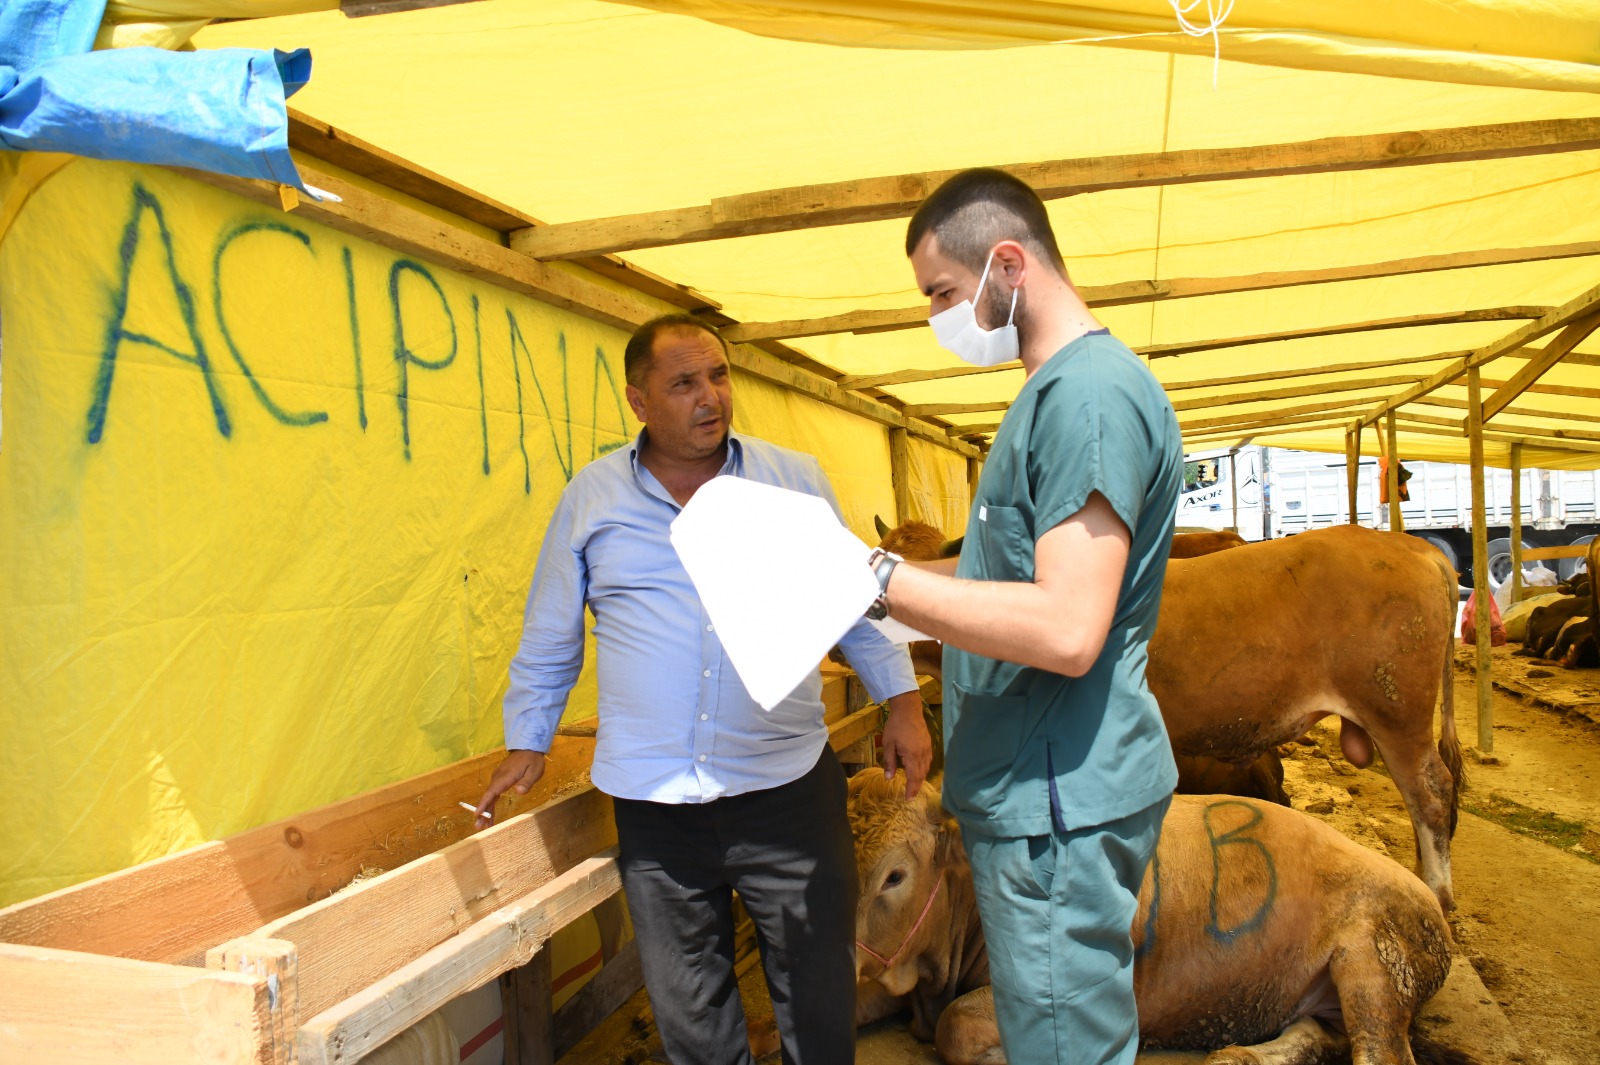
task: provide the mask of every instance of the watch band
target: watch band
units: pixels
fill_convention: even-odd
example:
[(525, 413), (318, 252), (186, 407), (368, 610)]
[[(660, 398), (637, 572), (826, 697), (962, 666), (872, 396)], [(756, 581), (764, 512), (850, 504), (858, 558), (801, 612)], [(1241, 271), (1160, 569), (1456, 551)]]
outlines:
[(887, 588), (894, 569), (904, 558), (881, 548), (874, 548), (868, 558), (868, 565), (872, 570), (879, 586), (879, 593), (865, 613), (866, 618), (873, 620), (881, 620), (887, 616), (888, 610)]

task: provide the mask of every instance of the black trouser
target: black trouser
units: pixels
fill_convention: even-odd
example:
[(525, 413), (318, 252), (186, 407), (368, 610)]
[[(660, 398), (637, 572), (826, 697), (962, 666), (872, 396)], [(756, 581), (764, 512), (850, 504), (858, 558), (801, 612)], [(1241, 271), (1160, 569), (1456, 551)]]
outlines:
[(734, 929), (730, 894), (736, 889), (754, 924), (787, 1065), (847, 1065), (854, 1061), (854, 936), (857, 884), (853, 846), (846, 813), (846, 782), (835, 753), (826, 746), (813, 770), (790, 784), (700, 804), (671, 804), (615, 799), (622, 879), (638, 942), (645, 983), (665, 1049), (673, 1065), (747, 1065), (751, 1060), (734, 965)]

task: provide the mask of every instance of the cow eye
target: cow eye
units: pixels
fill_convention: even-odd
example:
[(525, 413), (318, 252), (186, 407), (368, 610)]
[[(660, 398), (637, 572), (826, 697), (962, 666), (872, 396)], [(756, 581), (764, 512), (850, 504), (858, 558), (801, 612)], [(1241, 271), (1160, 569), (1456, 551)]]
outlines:
[(884, 880), (883, 886), (887, 888), (896, 886), (903, 882), (905, 876), (903, 872), (899, 870), (894, 870)]

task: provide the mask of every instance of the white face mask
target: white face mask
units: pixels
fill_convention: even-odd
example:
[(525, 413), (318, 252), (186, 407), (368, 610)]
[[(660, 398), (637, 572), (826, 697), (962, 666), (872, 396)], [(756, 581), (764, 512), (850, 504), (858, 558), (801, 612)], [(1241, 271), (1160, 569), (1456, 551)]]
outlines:
[[(1008, 324), (992, 330), (986, 330), (977, 323), (973, 299), (966, 300), (928, 318), (939, 344), (970, 364), (987, 367), (1018, 359), (1020, 351), (1019, 337), (1014, 321), (1018, 289), (1014, 289)], [(993, 256), (991, 250), (974, 298), (981, 298)]]

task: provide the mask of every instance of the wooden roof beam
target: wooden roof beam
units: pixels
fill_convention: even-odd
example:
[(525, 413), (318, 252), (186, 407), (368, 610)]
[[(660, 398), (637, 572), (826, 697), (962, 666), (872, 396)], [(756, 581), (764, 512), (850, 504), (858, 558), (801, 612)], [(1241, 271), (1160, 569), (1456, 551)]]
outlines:
[[(1270, 412), (1254, 412), (1183, 421), (1179, 423), (1180, 430), (1186, 434), (1201, 430), (1226, 428), (1245, 429), (1278, 425), (1329, 417), (1329, 412), (1346, 410), (1358, 407), (1370, 402), (1370, 398), (1348, 398), (1341, 400), (1331, 400), (1285, 408)], [(1340, 423), (1349, 421), (1348, 415)]]
[(1456, 380), (1471, 368), (1477, 367), (1525, 346), (1529, 342), (1586, 317), (1600, 309), (1600, 286), (1595, 286), (1537, 320), (1484, 347), (1474, 350), (1427, 379), (1380, 403), (1362, 417), (1362, 424), (1372, 424), (1387, 413)]
[(1188, 411), (1246, 403), (1324, 395), (1339, 392), (1391, 387), (1423, 380), (1419, 375), (1407, 375), (1300, 385), (1252, 392), (1240, 392), (1182, 400), (1173, 401), (1174, 411)]
[(1504, 384), (1483, 401), (1483, 420), (1487, 422), (1506, 408), (1516, 397), (1524, 392), (1550, 369), (1565, 358), (1576, 346), (1600, 326), (1600, 310), (1572, 323), (1551, 343), (1544, 348), (1537, 357), (1531, 359)]
[[(1091, 308), (1161, 302), (1169, 300), (1381, 278), (1403, 275), (1543, 261), (1600, 254), (1600, 241), (1506, 249), (1490, 249), (1413, 257), (1367, 264), (1288, 271), (1274, 271), (1226, 277), (1128, 281), (1100, 286), (1076, 286), (1080, 295)], [(923, 304), (897, 309), (858, 311), (818, 318), (739, 324), (730, 340), (780, 339), (849, 332), (864, 333), (925, 326), (928, 308)]]
[[(1313, 173), (1363, 170), (1600, 149), (1600, 118), (1573, 118), (1350, 136), (1270, 145), (1175, 151), (1011, 164), (1001, 167), (1031, 185), (1044, 200), (1097, 191)], [(940, 170), (759, 191), (717, 198), (697, 206), (526, 228), (512, 233), (512, 247), (543, 261), (735, 237), (908, 217), (932, 191), (959, 170)]]
[(1229, 443), (1237, 448), (1259, 437), (1315, 431), (1332, 428), (1344, 429), (1349, 419), (1304, 422), (1273, 427), (1257, 428), (1244, 431), (1234, 430), (1215, 435), (1184, 436), (1183, 443), (1187, 450), (1209, 444)]

